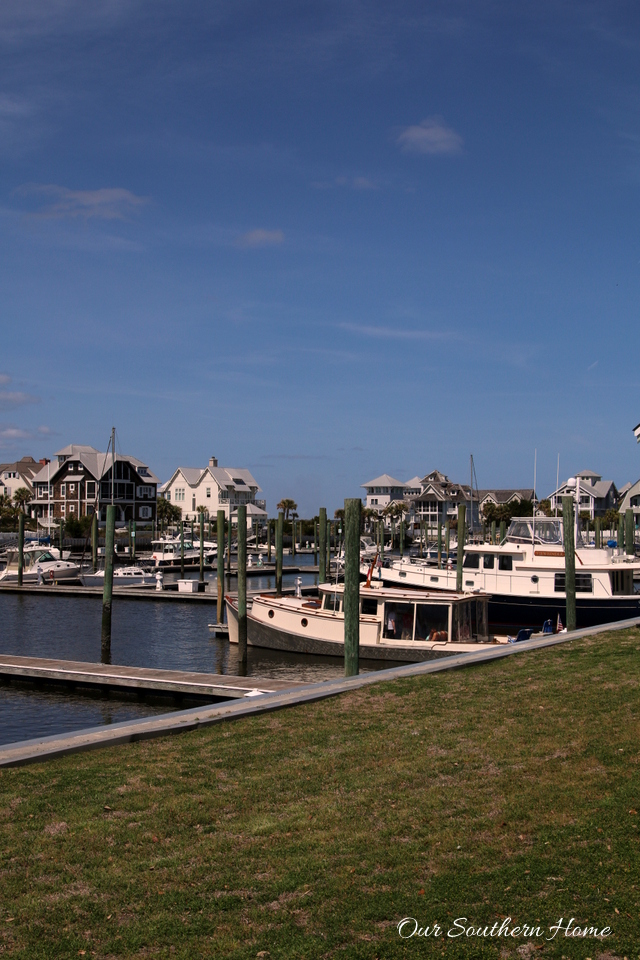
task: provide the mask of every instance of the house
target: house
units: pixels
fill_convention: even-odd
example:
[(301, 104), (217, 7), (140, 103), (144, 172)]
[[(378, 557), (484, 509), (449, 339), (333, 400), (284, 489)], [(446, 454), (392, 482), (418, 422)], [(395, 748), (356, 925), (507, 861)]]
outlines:
[[(591, 521), (596, 517), (602, 517), (608, 509), (614, 509), (618, 501), (618, 492), (613, 481), (609, 480), (603, 480), (600, 475), (590, 470), (584, 470), (575, 475), (580, 484), (580, 500), (579, 509), (581, 514), (587, 513)], [(549, 498), (552, 510), (562, 512), (562, 497), (574, 495), (575, 489), (565, 481)]]
[(231, 516), (231, 523), (237, 522), (237, 507), (241, 504), (247, 505), (247, 526), (267, 520), (266, 501), (255, 496), (262, 490), (248, 469), (219, 467), (216, 457), (211, 457), (208, 466), (203, 468), (178, 467), (168, 481), (164, 483), (160, 489), (160, 495), (181, 509), (183, 520), (197, 519), (201, 507), (209, 518), (215, 516), (220, 509), (224, 510), (227, 519)]
[(419, 523), (423, 521), (427, 527), (434, 527), (441, 523), (457, 519), (459, 505), (464, 503), (467, 508), (466, 522), (468, 526), (479, 526), (478, 499), (474, 492), (472, 501), (469, 485), (453, 483), (446, 475), (437, 470), (433, 470), (420, 480), (421, 488), (419, 494), (410, 496), (409, 500), (414, 522)]
[(86, 516), (98, 512), (100, 522), (106, 521), (106, 508), (113, 500), (116, 507), (116, 523), (123, 524), (131, 520), (147, 522), (155, 522), (158, 479), (141, 460), (120, 454), (103, 453), (90, 446), (71, 444), (56, 453), (54, 462), (44, 464), (33, 479), (33, 499), (30, 505), (32, 516), (45, 521)]
[(26, 488), (33, 494), (33, 478), (41, 468), (43, 461), (37, 462), (32, 456), (25, 456), (18, 461), (11, 463), (0, 463), (0, 495), (5, 495), (11, 498), (19, 488)]
[(366, 507), (376, 510), (378, 513), (382, 513), (389, 504), (397, 501), (404, 502), (406, 485), (386, 473), (368, 482), (361, 485), (366, 491)]
[(492, 503), (495, 507), (520, 503), (523, 501), (533, 501), (535, 494), (534, 488), (517, 488), (515, 489), (502, 489), (480, 490), (478, 492), (481, 514), (485, 514), (485, 507)]
[(625, 514), (626, 510), (631, 509), (634, 515), (634, 525), (636, 529), (640, 526), (640, 479), (634, 485), (628, 484), (623, 487), (624, 495), (619, 504), (619, 510), (621, 515)]

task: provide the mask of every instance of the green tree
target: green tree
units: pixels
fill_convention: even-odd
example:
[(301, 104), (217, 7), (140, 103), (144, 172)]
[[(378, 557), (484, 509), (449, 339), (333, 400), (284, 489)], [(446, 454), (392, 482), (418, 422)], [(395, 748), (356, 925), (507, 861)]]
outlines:
[(33, 496), (29, 489), (25, 487), (19, 487), (13, 495), (13, 501), (17, 508), (24, 513), (26, 506), (33, 498)]
[(277, 505), (277, 509), (278, 511), (282, 510), (284, 513), (284, 519), (288, 521), (291, 511), (297, 511), (297, 503), (293, 499), (289, 498), (283, 498)]
[(157, 502), (157, 520), (165, 527), (170, 524), (179, 522), (182, 517), (181, 509), (162, 497)]

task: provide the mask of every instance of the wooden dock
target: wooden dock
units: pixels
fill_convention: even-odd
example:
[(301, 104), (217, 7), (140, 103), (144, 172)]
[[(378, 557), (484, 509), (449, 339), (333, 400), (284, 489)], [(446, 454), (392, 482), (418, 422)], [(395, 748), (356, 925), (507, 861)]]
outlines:
[[(113, 599), (144, 600), (162, 602), (167, 601), (212, 604), (217, 604), (217, 581), (205, 581), (204, 585), (205, 589), (195, 593), (181, 593), (176, 589), (168, 588), (166, 584), (160, 592), (153, 587), (147, 588), (113, 587)], [(102, 587), (90, 587), (79, 584), (57, 585), (45, 584), (26, 584), (21, 587), (16, 583), (0, 585), (0, 594), (5, 593), (46, 596), (90, 597), (102, 599), (103, 593)], [(302, 593), (316, 593), (318, 588), (312, 585), (302, 586)], [(282, 594), (295, 594), (295, 587), (284, 587)], [(260, 593), (273, 591), (248, 591), (248, 596), (254, 596)], [(225, 594), (231, 592), (225, 589)]]
[(259, 696), (305, 686), (300, 682), (136, 667), (19, 656), (0, 654), (0, 682), (43, 689), (63, 689), (70, 692), (102, 696), (118, 699), (154, 700), (205, 703)]

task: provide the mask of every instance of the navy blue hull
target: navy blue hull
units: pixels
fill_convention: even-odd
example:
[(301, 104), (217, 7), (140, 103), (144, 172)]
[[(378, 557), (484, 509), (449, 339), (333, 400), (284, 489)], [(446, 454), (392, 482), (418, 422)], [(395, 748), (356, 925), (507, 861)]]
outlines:
[[(490, 630), (494, 632), (515, 632), (521, 627), (532, 627), (540, 629), (545, 620), (552, 620), (555, 629), (558, 614), (566, 627), (566, 603), (564, 599), (558, 599), (538, 597), (517, 597), (502, 595), (493, 595), (489, 603), (488, 613)], [(578, 629), (636, 617), (640, 617), (640, 597), (631, 597), (588, 599), (578, 596), (576, 600), (576, 616)]]

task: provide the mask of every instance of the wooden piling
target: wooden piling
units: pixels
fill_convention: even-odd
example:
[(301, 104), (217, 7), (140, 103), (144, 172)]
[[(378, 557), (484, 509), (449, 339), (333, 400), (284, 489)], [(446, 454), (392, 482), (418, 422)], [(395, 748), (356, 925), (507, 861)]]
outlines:
[(382, 517), (379, 521), (380, 533), (380, 556), (381, 564), (384, 560), (385, 538), (384, 520)]
[(221, 509), (217, 511), (217, 622), (220, 624), (224, 622), (224, 556), (225, 534), (225, 511)]
[(621, 515), (618, 522), (618, 533), (617, 540), (619, 552), (624, 550), (625, 546), (625, 536), (624, 521)]
[(107, 506), (106, 517), (105, 542), (105, 570), (103, 590), (102, 622), (101, 627), (101, 662), (107, 664), (111, 663), (111, 630), (112, 608), (113, 574), (115, 535), (115, 506), (111, 504)]
[(134, 520), (131, 525), (131, 547), (130, 552), (132, 563), (135, 563), (136, 557), (136, 521)]
[(272, 557), (272, 544), (271, 527), (272, 523), (271, 519), (267, 519), (267, 559), (269, 563), (271, 563)]
[(24, 512), (21, 511), (18, 518), (18, 585), (23, 586), (24, 547), (24, 529), (25, 517)]
[(442, 567), (442, 525), (441, 521), (438, 521), (437, 530), (437, 565), (440, 570)]
[(576, 596), (575, 573), (575, 543), (574, 520), (574, 505), (572, 496), (562, 497), (563, 503), (563, 527), (565, 562), (566, 623), (567, 630), (572, 631), (576, 629)]
[(91, 539), (92, 561), (93, 573), (96, 573), (98, 568), (98, 517), (96, 512), (94, 511), (92, 518), (91, 531)]
[(629, 556), (635, 556), (635, 536), (634, 517), (633, 510), (629, 508), (625, 512), (625, 544), (626, 554)]
[(227, 575), (230, 579), (231, 571), (231, 558), (232, 536), (231, 506), (229, 506), (228, 531), (227, 554)]
[(185, 522), (181, 521), (180, 534), (180, 576), (183, 580), (185, 576), (185, 556), (184, 533), (184, 523)]
[(279, 511), (277, 520), (276, 531), (276, 592), (279, 597), (282, 593), (283, 559), (283, 535), (284, 515), (284, 511)]
[(596, 549), (601, 548), (602, 544), (601, 523), (600, 518), (595, 518), (595, 537), (594, 535)]
[(447, 565), (449, 564), (450, 558), (450, 522), (448, 519), (445, 523), (445, 552), (447, 556)]
[(405, 524), (404, 519), (400, 519), (400, 530), (399, 539), (400, 555), (402, 559), (404, 552)]
[(237, 565), (238, 587), (238, 655), (240, 672), (243, 677), (246, 673), (247, 655), (247, 548), (246, 539), (247, 535), (246, 504), (239, 504), (237, 512)]
[(359, 672), (359, 627), (360, 537), (361, 500), (357, 497), (344, 500), (345, 554), (343, 606), (344, 610), (344, 654), (345, 676), (356, 676)]
[(457, 531), (458, 535), (457, 540), (457, 554), (456, 577), (456, 591), (462, 592), (463, 580), (464, 539), (466, 512), (466, 504), (459, 504), (458, 509)]
[(496, 545), (496, 522), (495, 520), (491, 522), (491, 532), (490, 537), (491, 537), (490, 541), (492, 545)]
[(199, 582), (204, 584), (204, 533), (205, 525), (204, 512), (200, 512), (200, 537), (199, 574)]
[(317, 565), (318, 561), (318, 521), (314, 518), (313, 524), (314, 546), (313, 550), (314, 560), (314, 565)]
[(292, 516), (291, 527), (292, 540), (291, 543), (291, 556), (295, 558), (296, 548), (295, 542), (296, 536), (296, 523), (294, 518)]
[(64, 532), (64, 518), (61, 517), (60, 521), (59, 540), (60, 556), (60, 560), (64, 559), (63, 558)]
[(327, 512), (325, 507), (319, 508), (319, 552), (318, 558), (319, 576), (319, 584), (327, 583), (327, 570), (326, 565), (327, 549), (326, 545), (327, 533)]

